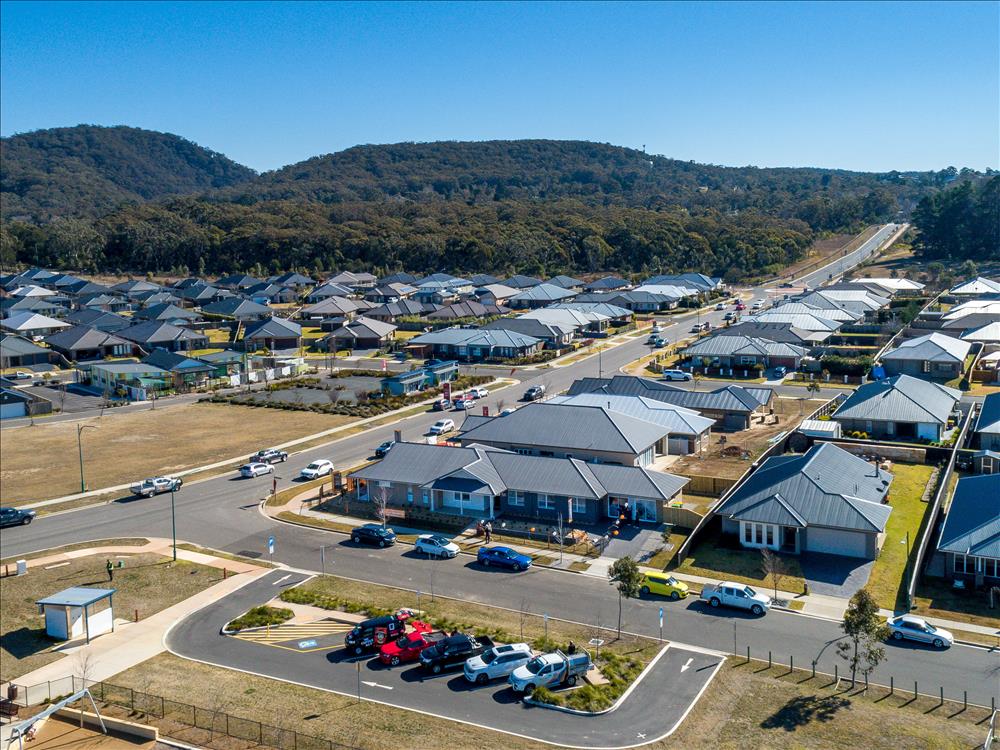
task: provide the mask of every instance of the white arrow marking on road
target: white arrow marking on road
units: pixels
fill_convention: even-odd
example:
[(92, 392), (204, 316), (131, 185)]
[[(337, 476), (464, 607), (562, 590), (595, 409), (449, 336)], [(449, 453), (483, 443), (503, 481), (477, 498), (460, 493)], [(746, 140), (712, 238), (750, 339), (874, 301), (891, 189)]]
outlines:
[(689, 658), (685, 664), (681, 667), (681, 672), (683, 672), (688, 669), (693, 661), (693, 658)]
[(291, 576), (290, 574), (284, 576), (276, 581), (271, 584), (273, 585), (277, 585), (290, 578)]
[(394, 687), (382, 685), (378, 683), (370, 681), (363, 681), (363, 684), (372, 687), (376, 687), (388, 690), (392, 690)]

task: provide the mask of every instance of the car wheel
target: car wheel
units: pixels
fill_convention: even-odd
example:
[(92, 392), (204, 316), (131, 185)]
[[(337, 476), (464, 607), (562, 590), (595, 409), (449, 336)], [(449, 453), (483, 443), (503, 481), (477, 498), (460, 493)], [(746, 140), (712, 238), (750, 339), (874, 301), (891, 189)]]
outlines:
[(357, 536), (353, 536), (352, 539), (353, 543), (358, 544), (360, 544), (361, 541), (359, 537)]
[(752, 606), (751, 611), (754, 615), (759, 616), (763, 613), (763, 609), (761, 605), (756, 604)]
[(717, 597), (712, 597), (710, 600), (710, 605), (715, 608), (719, 607), (721, 602), (720, 601)]
[(481, 675), (477, 676), (476, 682), (479, 684), (483, 685), (487, 683), (488, 681), (488, 676), (485, 674), (479, 674)]
[(397, 656), (392, 656), (390, 660), (390, 664), (393, 666), (398, 666), (400, 663), (400, 658)]
[(680, 596), (678, 592), (676, 591), (672, 591), (670, 595), (670, 599), (674, 601), (675, 601), (679, 600)]
[(529, 683), (529, 684), (525, 686), (524, 693), (524, 695), (529, 696), (533, 693), (535, 689), (534, 685)]
[(643, 596), (647, 596), (651, 593), (649, 587), (644, 585), (645, 586), (642, 586), (640, 590), (640, 594)]
[(432, 672), (435, 674), (440, 674), (442, 670), (442, 666), (440, 664), (436, 664), (432, 666)]
[(29, 515), (22, 520), (22, 525), (28, 525), (31, 523), (32, 519)]
[(944, 647), (944, 643), (942, 639), (938, 638), (935, 638), (933, 642), (933, 646), (936, 648), (940, 649)]
[(521, 570), (521, 565), (518, 563), (514, 563), (512, 567), (515, 572), (520, 572)]
[(384, 540), (379, 540), (378, 546), (383, 549), (386, 545)]
[(575, 686), (577, 679), (577, 675), (570, 675), (564, 683), (569, 687)]
[(901, 640), (903, 639), (903, 635), (901, 632), (897, 631), (893, 631), (892, 634), (892, 638), (895, 640)]

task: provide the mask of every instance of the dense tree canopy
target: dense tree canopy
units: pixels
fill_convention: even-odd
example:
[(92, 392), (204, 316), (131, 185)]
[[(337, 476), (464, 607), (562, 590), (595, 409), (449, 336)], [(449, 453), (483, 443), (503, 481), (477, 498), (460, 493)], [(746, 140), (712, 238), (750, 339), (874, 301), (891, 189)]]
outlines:
[(975, 261), (1000, 260), (1000, 177), (994, 177), (977, 185), (969, 181), (964, 181), (954, 187), (923, 198), (914, 212), (913, 222), (918, 231), (916, 246), (917, 252), (926, 259), (971, 260)]

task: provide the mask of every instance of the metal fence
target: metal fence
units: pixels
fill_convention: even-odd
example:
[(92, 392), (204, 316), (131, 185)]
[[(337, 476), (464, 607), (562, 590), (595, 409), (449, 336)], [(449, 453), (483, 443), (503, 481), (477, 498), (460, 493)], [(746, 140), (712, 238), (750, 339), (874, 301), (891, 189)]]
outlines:
[[(225, 737), (244, 741), (252, 745), (287, 750), (359, 750), (356, 746), (300, 733), (293, 729), (269, 725), (262, 722), (233, 715), (218, 709), (207, 708), (168, 699), (164, 697), (109, 683), (88, 681), (86, 685), (95, 699), (102, 704), (119, 707), (167, 725), (164, 729), (164, 735), (175, 736), (175, 726), (207, 733), (207, 737), (199, 736), (197, 743), (210, 742), (217, 737)], [(85, 684), (80, 678), (69, 676), (54, 681), (28, 686), (11, 683), (16, 689), (15, 703), (27, 707), (50, 703), (73, 693)]]
[(996, 726), (997, 712), (994, 710), (991, 715), (986, 738), (983, 746), (983, 750), (991, 750), (992, 745), (996, 737)]

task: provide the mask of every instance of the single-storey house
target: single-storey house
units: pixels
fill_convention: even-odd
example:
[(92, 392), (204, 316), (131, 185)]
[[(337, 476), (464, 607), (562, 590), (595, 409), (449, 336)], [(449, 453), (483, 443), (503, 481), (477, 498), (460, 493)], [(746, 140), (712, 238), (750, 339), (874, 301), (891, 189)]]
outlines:
[(324, 339), (327, 351), (335, 351), (341, 349), (378, 349), (390, 344), (394, 338), (397, 327), (392, 324), (369, 318), (360, 316), (340, 327)]
[(302, 328), (299, 324), (284, 318), (272, 317), (249, 323), (246, 327), (242, 342), (245, 349), (251, 351), (262, 349), (274, 350), (300, 348), (301, 342)]
[(296, 288), (296, 289), (311, 286), (315, 283), (313, 279), (296, 272), (286, 272), (286, 273), (267, 279), (269, 283), (277, 284), (285, 287)]
[(176, 326), (169, 323), (158, 321), (146, 321), (121, 330), (115, 334), (119, 337), (136, 343), (147, 352), (158, 347), (173, 351), (190, 351), (209, 347), (209, 339), (205, 334)]
[(550, 279), (547, 283), (561, 288), (578, 292), (582, 291), (585, 282), (579, 279), (565, 275), (556, 275)]
[(264, 282), (263, 280), (246, 274), (232, 274), (220, 278), (215, 282), (215, 286), (235, 290), (241, 290), (248, 289)]
[(506, 359), (524, 357), (539, 352), (543, 346), (543, 340), (512, 331), (472, 329), (452, 327), (426, 333), (411, 339), (410, 346), (427, 349), (432, 356), (467, 361), (479, 361), (493, 359)]
[(585, 293), (576, 297), (574, 301), (601, 302), (607, 302), (630, 310), (634, 312), (661, 312), (677, 308), (679, 301), (685, 295), (677, 294), (668, 294), (660, 292), (642, 291), (633, 289), (622, 291)]
[(203, 317), (189, 309), (182, 308), (170, 303), (160, 303), (137, 310), (131, 315), (134, 321), (159, 321), (182, 327), (201, 322)]
[(960, 477), (946, 515), (937, 549), (945, 558), (944, 570), (946, 577), (964, 581), (968, 586), (977, 588), (1000, 585), (1000, 473)]
[(372, 307), (371, 303), (361, 300), (334, 296), (305, 307), (299, 312), (298, 319), (305, 321), (318, 321), (342, 318), (350, 319), (360, 312)]
[(671, 285), (694, 288), (702, 293), (722, 288), (722, 279), (709, 277), (704, 274), (690, 272), (688, 273), (660, 275), (652, 277), (644, 281), (642, 285)]
[(611, 318), (606, 314), (590, 310), (584, 310), (558, 305), (553, 305), (524, 313), (518, 317), (528, 319), (535, 319), (546, 323), (572, 327), (579, 335), (583, 336), (593, 333), (600, 333), (608, 328)]
[(558, 303), (544, 309), (553, 310), (573, 310), (578, 312), (605, 316), (611, 324), (620, 325), (626, 324), (632, 321), (635, 313), (625, 308), (604, 302), (579, 302), (573, 301)]
[(950, 289), (948, 294), (962, 296), (977, 296), (985, 294), (995, 294), (1000, 293), (1000, 281), (996, 281), (983, 277), (977, 277), (977, 278), (961, 282)]
[(96, 363), (90, 367), (90, 373), (91, 385), (100, 390), (114, 393), (126, 387), (137, 387), (145, 390), (160, 391), (167, 390), (172, 386), (173, 380), (172, 375), (167, 371), (154, 365), (134, 362), (113, 362), (109, 363)]
[(960, 337), (963, 341), (983, 343), (985, 352), (991, 352), (1000, 348), (1000, 321), (994, 321), (962, 333)]
[(0, 387), (0, 419), (13, 419), (27, 416), (31, 410), (32, 395), (19, 389), (13, 388)]
[(132, 355), (136, 347), (134, 343), (116, 335), (83, 325), (78, 325), (45, 338), (45, 342), (50, 349), (62, 355), (68, 360), (77, 362)]
[(862, 432), (875, 439), (940, 441), (945, 431), (950, 417), (961, 397), (961, 391), (906, 375), (898, 375), (879, 381), (865, 384), (856, 389), (831, 417), (840, 423), (845, 434), (855, 431)]
[(162, 287), (156, 283), (143, 280), (131, 280), (120, 282), (110, 287), (111, 291), (125, 296), (132, 299), (141, 294), (155, 293), (161, 291)]
[(477, 318), (494, 317), (510, 313), (510, 308), (493, 304), (486, 304), (473, 300), (465, 300), (443, 306), (424, 314), (428, 320), (446, 320), (466, 318)]
[(234, 296), (234, 293), (226, 289), (221, 289), (204, 283), (199, 281), (199, 282), (185, 288), (180, 288), (176, 293), (187, 305), (199, 307), (223, 299)]
[(477, 273), (469, 277), (469, 281), (478, 287), (483, 287), (492, 284), (496, 284), (500, 283), (501, 279), (490, 274), (482, 273)]
[(503, 305), (509, 299), (521, 291), (499, 283), (491, 283), (477, 287), (472, 293), (478, 301), (484, 304)]
[(130, 326), (135, 322), (131, 319), (114, 313), (95, 310), (84, 309), (74, 311), (68, 314), (63, 320), (73, 325), (82, 325), (109, 333), (114, 333)]
[(760, 338), (741, 336), (711, 336), (695, 343), (683, 350), (683, 354), (691, 359), (693, 364), (739, 370), (759, 364), (768, 369), (782, 365), (790, 370), (797, 370), (808, 352), (806, 348), (786, 343), (782, 343)]
[(256, 321), (270, 316), (274, 313), (270, 307), (247, 299), (235, 297), (209, 304), (201, 308), (203, 313), (222, 316), (244, 322)]
[(785, 455), (768, 458), (715, 512), (722, 520), (722, 533), (736, 535), (742, 547), (753, 549), (768, 549), (794, 554), (813, 552), (872, 560), (877, 556), (892, 509), (888, 502), (888, 491), (893, 478), (891, 474), (831, 443), (818, 443), (801, 455)]
[(305, 298), (306, 303), (314, 304), (330, 297), (350, 297), (355, 291), (347, 286), (327, 282), (314, 288)]
[(832, 335), (832, 331), (811, 331), (799, 328), (790, 323), (764, 322), (741, 322), (737, 324), (719, 328), (714, 332), (713, 337), (726, 336), (737, 336), (764, 339), (778, 343), (783, 343), (810, 349), (816, 347)]
[(259, 304), (286, 303), (290, 303), (295, 302), (298, 298), (298, 293), (296, 287), (273, 282), (263, 282), (244, 291), (247, 298)]
[(1000, 393), (991, 393), (985, 397), (980, 407), (974, 429), (974, 438), (976, 446), (980, 449), (987, 450), (1000, 451)]
[(355, 272), (342, 272), (327, 279), (327, 283), (333, 283), (349, 287), (355, 290), (360, 291), (374, 289), (378, 280), (375, 275), (365, 272), (353, 273)]
[(500, 318), (484, 325), (483, 330), (505, 331), (514, 332), (542, 340), (547, 348), (558, 349), (568, 345), (572, 342), (576, 330), (575, 326), (556, 323), (548, 323), (541, 320), (519, 317), (517, 318)]
[(394, 324), (399, 317), (419, 317), (427, 315), (441, 309), (441, 305), (420, 302), (409, 299), (405, 299), (392, 303), (384, 304), (366, 311), (364, 316), (377, 320)]
[(415, 287), (401, 283), (396, 282), (394, 283), (384, 283), (370, 289), (364, 294), (364, 298), (368, 301), (377, 304), (384, 304), (394, 302), (408, 297), (417, 291)]
[(33, 312), (18, 312), (0, 320), (0, 328), (12, 333), (33, 338), (45, 336), (72, 327), (69, 323)]
[(17, 368), (35, 365), (46, 365), (54, 362), (59, 358), (52, 350), (38, 345), (24, 338), (11, 334), (2, 334), (0, 338), (0, 369)]
[(173, 378), (173, 384), (175, 388), (197, 386), (202, 384), (216, 375), (216, 367), (212, 365), (190, 357), (160, 349), (154, 349), (151, 353), (142, 359), (142, 364), (157, 366), (170, 373)]
[(520, 290), (526, 289), (537, 286), (544, 283), (541, 279), (535, 277), (518, 274), (500, 282), (509, 287)]
[(600, 293), (624, 290), (630, 288), (631, 284), (627, 281), (619, 277), (609, 276), (595, 280), (584, 285), (583, 290), (586, 292), (596, 292)]
[(244, 354), (233, 350), (224, 350), (213, 352), (199, 356), (197, 359), (213, 367), (215, 371), (213, 377), (223, 377), (242, 372), (244, 368)]
[(78, 301), (79, 306), (83, 308), (115, 313), (128, 310), (132, 308), (132, 303), (124, 298), (108, 294), (97, 294), (80, 297)]
[(962, 374), (971, 346), (968, 342), (938, 333), (931, 333), (926, 335), (904, 341), (894, 349), (882, 355), (881, 364), (888, 375), (904, 374), (920, 378), (950, 380)]
[(18, 313), (35, 313), (51, 317), (62, 318), (69, 312), (69, 301), (60, 302), (61, 297), (28, 297), (26, 298), (6, 298), (0, 299), (0, 316), (8, 317)]
[(416, 286), (419, 280), (417, 276), (406, 272), (396, 272), (381, 279), (382, 283), (393, 283), (397, 282), (404, 283), (409, 285)]
[(572, 383), (567, 393), (572, 396), (584, 393), (597, 393), (640, 396), (693, 410), (708, 418), (716, 420), (712, 429), (730, 431), (748, 429), (755, 418), (762, 418), (771, 408), (775, 392), (769, 388), (728, 385), (709, 391), (693, 391), (679, 388), (668, 383), (635, 376), (617, 375), (611, 378), (582, 378)]
[(427, 360), (424, 365), (423, 369), (426, 375), (428, 386), (435, 387), (447, 382), (451, 382), (457, 379), (459, 375), (459, 367), (458, 362), (451, 360), (446, 361), (434, 360)]
[(459, 448), (417, 443), (399, 443), (381, 460), (351, 474), (350, 478), (356, 482), (356, 498), (361, 501), (370, 501), (383, 493), (389, 507), (408, 508), (480, 519), (499, 518), (534, 520), (554, 527), (562, 517), (564, 525), (597, 523), (604, 519), (618, 518), (627, 506), (633, 521), (655, 523), (662, 522), (664, 506), (676, 499), (688, 480), (682, 477), (639, 467), (593, 464), (574, 459), (521, 455), (480, 446)]

